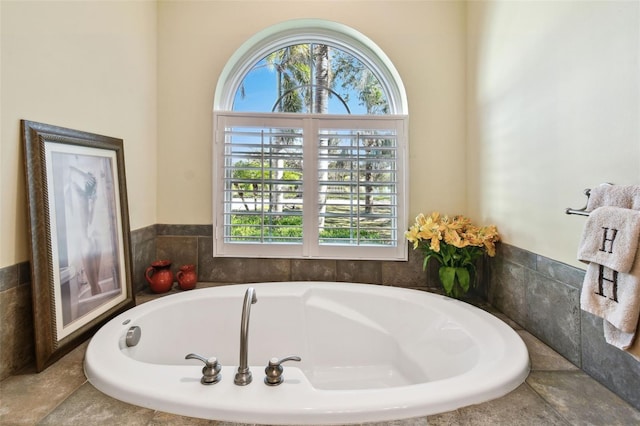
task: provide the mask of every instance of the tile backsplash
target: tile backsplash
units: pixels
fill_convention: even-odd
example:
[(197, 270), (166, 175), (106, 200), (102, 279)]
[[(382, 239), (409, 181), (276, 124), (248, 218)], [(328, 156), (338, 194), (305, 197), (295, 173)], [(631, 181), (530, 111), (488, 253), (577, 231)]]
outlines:
[[(640, 364), (629, 355), (605, 343), (602, 333), (602, 320), (580, 310), (579, 301), (584, 271), (507, 244), (500, 244), (496, 256), (480, 266), (481, 284), (477, 291), (494, 306), (531, 333), (634, 406), (640, 410)], [(438, 286), (436, 262), (431, 262), (427, 272), (422, 271), (422, 257), (420, 252), (409, 249), (409, 260), (405, 262), (292, 259), (212, 258), (212, 225), (167, 225), (159, 224), (132, 231), (131, 236), (134, 293), (148, 290), (144, 275), (146, 267), (155, 259), (171, 259), (174, 272), (183, 264), (195, 264), (200, 282), (234, 283), (270, 281), (333, 281), (366, 283), (435, 290)], [(0, 269), (0, 342), (0, 379), (3, 379), (34, 362), (32, 305), (28, 261)]]
[(585, 271), (507, 244), (501, 244), (496, 257), (490, 264), (490, 278), (486, 291), (487, 299), (492, 305), (515, 321), (525, 329), (568, 359), (577, 366), (635, 407), (640, 409), (640, 363), (630, 355), (606, 343), (603, 336), (602, 319), (580, 310), (580, 293)]
[(24, 366), (35, 362), (32, 300), (29, 269), (29, 263), (25, 262), (0, 269), (0, 380), (9, 376)]

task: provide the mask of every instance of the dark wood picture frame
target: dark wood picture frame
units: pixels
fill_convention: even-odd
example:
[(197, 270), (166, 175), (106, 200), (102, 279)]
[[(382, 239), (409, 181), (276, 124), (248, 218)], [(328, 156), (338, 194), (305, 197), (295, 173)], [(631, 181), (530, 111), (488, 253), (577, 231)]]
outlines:
[(36, 360), (36, 369), (40, 372), (93, 334), (98, 328), (115, 315), (135, 305), (132, 286), (129, 218), (125, 174), (123, 140), (36, 122), (21, 120), (21, 131), (25, 157), (25, 171), (27, 190), (29, 237), (31, 249), (31, 274)]

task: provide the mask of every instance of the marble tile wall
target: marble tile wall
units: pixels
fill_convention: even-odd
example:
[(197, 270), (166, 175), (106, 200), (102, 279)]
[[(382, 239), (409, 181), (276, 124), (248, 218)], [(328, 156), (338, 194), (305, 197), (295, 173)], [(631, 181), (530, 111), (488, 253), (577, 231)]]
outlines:
[(0, 381), (25, 366), (35, 362), (32, 299), (30, 282), (29, 263), (25, 262), (0, 269)]
[[(426, 274), (422, 271), (422, 258), (419, 252), (409, 250), (409, 262), (383, 261), (316, 260), (294, 259), (240, 258), (213, 258), (212, 226), (157, 225), (156, 253), (157, 259), (171, 259), (174, 273), (184, 264), (190, 263), (197, 264), (198, 281), (230, 283), (238, 283), (272, 281), (334, 281), (368, 283), (406, 287), (437, 287), (437, 272), (434, 261)], [(134, 247), (134, 253), (138, 250)]]
[[(527, 346), (531, 362), (531, 373), (519, 387), (501, 398), (443, 413), (415, 418), (362, 424), (358, 426), (440, 426), (461, 425), (520, 426), (617, 425), (640, 425), (640, 412), (632, 407), (544, 344), (483, 301), (470, 297), (469, 301), (497, 316), (515, 329)], [(86, 381), (82, 367), (84, 355), (88, 342), (84, 342), (44, 372), (36, 374), (34, 370), (27, 369), (0, 382), (2, 405), (0, 412), (0, 425), (41, 425), (65, 426), (162, 425), (254, 426), (252, 425), (185, 417), (128, 404), (103, 394)], [(138, 301), (152, 300), (162, 296), (143, 292)]]
[(580, 293), (585, 271), (503, 243), (499, 248), (496, 258), (490, 262), (490, 271), (486, 291), (488, 302), (577, 366), (635, 407), (640, 409), (640, 363), (628, 354), (606, 343), (603, 336), (602, 319), (580, 310)]
[(132, 258), (132, 283), (134, 295), (149, 286), (144, 278), (146, 269), (156, 257), (156, 248), (157, 226), (149, 226), (131, 232), (130, 238)]
[[(497, 256), (481, 267), (484, 284), (478, 290), (491, 304), (556, 351), (634, 406), (640, 409), (640, 364), (630, 356), (606, 344), (602, 335), (602, 321), (579, 309), (579, 297), (584, 271), (503, 243), (499, 248)], [(133, 284), (135, 292), (147, 290), (144, 270), (155, 259), (172, 259), (174, 272), (183, 264), (192, 263), (197, 265), (199, 281), (230, 283), (267, 281), (312, 280), (357, 282), (417, 288), (437, 288), (437, 265), (432, 261), (426, 274), (422, 270), (422, 256), (409, 248), (409, 262), (277, 259), (212, 258), (212, 234), (210, 225), (164, 225), (160, 224), (133, 231), (131, 237), (133, 264)], [(33, 327), (28, 262), (0, 269), (0, 337), (2, 344), (0, 351), (0, 380), (25, 366), (33, 363)]]

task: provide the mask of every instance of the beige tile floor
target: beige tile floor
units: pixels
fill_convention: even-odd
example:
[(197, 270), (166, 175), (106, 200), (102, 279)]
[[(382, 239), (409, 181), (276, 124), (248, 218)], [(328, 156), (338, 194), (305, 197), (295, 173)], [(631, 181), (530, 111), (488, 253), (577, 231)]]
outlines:
[[(373, 424), (377, 426), (450, 425), (640, 425), (640, 412), (598, 383), (532, 335), (490, 307), (479, 303), (480, 306), (509, 323), (523, 339), (529, 350), (532, 369), (525, 383), (504, 397), (488, 402), (433, 416)], [(86, 341), (55, 364), (39, 374), (26, 370), (0, 382), (0, 425), (147, 425), (207, 425), (230, 426), (230, 423), (183, 417), (126, 404), (103, 394), (95, 389), (84, 377), (82, 365), (87, 343)], [(138, 304), (157, 296), (142, 294), (137, 297)]]

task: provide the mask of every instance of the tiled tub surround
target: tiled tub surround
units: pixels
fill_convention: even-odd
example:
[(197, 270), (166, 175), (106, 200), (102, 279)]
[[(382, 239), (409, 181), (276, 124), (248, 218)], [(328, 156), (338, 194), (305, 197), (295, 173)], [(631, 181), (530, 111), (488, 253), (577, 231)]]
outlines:
[(591, 376), (600, 382), (634, 406), (640, 409), (640, 363), (630, 355), (606, 343), (603, 336), (602, 319), (580, 310), (580, 293), (584, 275), (584, 271), (509, 245), (501, 244), (497, 257), (490, 262), (490, 278), (486, 294), (488, 302)]
[[(606, 344), (602, 336), (602, 321), (579, 309), (579, 294), (584, 271), (506, 244), (500, 244), (497, 256), (490, 261), (486, 276), (487, 286), (479, 290), (490, 303), (525, 329), (634, 406), (640, 409), (640, 364), (630, 356)], [(182, 264), (192, 263), (197, 265), (199, 281), (224, 283), (245, 282), (307, 280), (355, 282), (433, 289), (438, 287), (436, 263), (432, 262), (425, 278), (420, 253), (409, 249), (409, 262), (349, 261), (320, 260), (212, 258), (211, 225), (156, 225), (131, 232), (135, 292), (145, 291), (147, 287), (143, 271), (154, 259), (167, 258), (172, 260), (174, 271)], [(24, 367), (28, 367), (34, 362), (31, 299), (28, 265), (27, 262), (0, 269), (0, 342), (0, 379), (4, 379)]]
[(32, 296), (30, 283), (29, 262), (19, 264), (0, 269), (0, 381), (29, 364), (35, 364), (35, 340), (33, 326)]
[[(478, 305), (504, 320), (513, 327), (526, 343), (531, 359), (531, 372), (525, 383), (504, 397), (488, 402), (433, 416), (374, 424), (381, 426), (448, 425), (594, 425), (631, 425), (640, 423), (640, 412), (598, 383), (532, 335), (482, 301), (473, 301)], [(55, 364), (40, 374), (34, 374), (31, 367), (0, 382), (0, 392), (2, 404), (0, 410), (0, 424), (5, 425), (150, 425), (233, 425), (228, 423), (189, 418), (152, 410), (124, 403), (107, 396), (96, 390), (84, 377), (82, 363), (87, 344), (85, 342)], [(137, 297), (138, 304), (161, 296), (144, 292)], [(199, 282), (200, 287), (212, 284)]]

